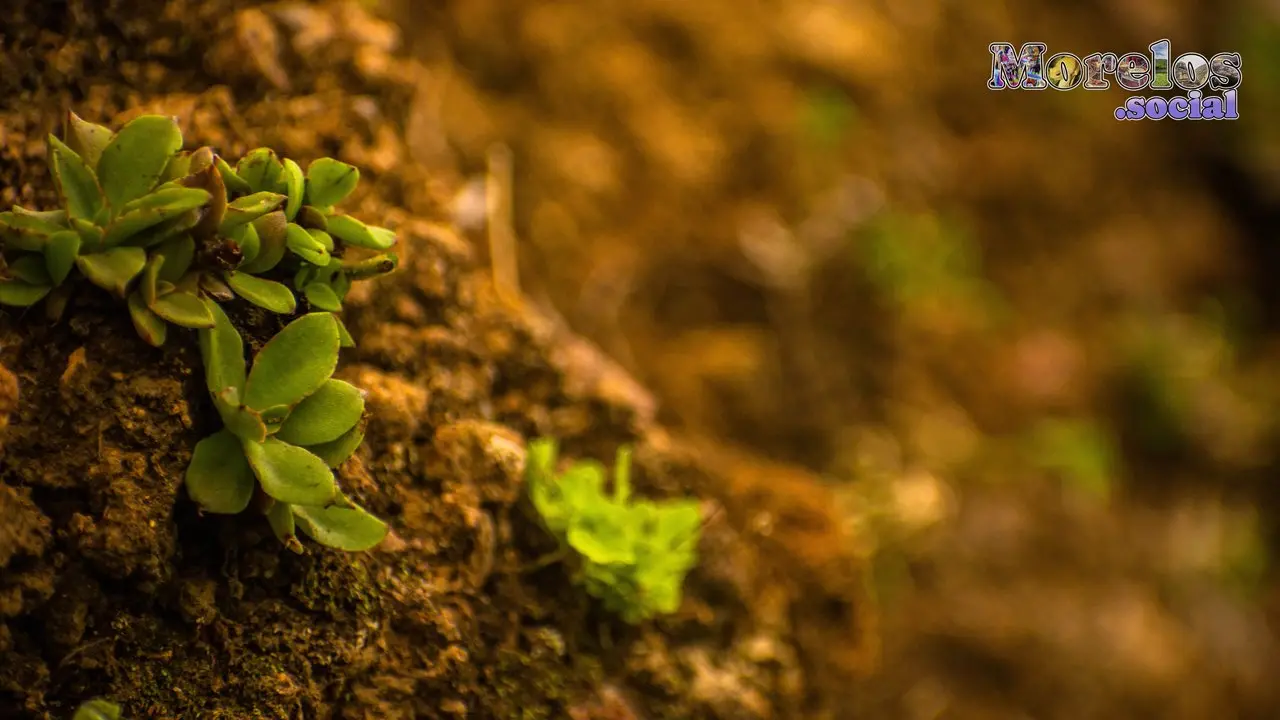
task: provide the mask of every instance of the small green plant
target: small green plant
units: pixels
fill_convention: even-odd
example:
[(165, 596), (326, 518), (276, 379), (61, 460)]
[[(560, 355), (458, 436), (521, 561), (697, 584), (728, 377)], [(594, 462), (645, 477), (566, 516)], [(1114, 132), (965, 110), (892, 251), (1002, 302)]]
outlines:
[(73, 716), (73, 720), (121, 720), (122, 709), (116, 704), (100, 699), (92, 699), (80, 705)]
[[(368, 549), (385, 538), (387, 527), (337, 491), (332, 470), (352, 455), (362, 441), (363, 393), (349, 384), (332, 379), (340, 348), (355, 344), (337, 314), (353, 282), (383, 275), (397, 268), (394, 233), (334, 210), (358, 186), (359, 169), (330, 158), (316, 159), (307, 169), (265, 147), (250, 151), (233, 166), (207, 146), (186, 153), (176, 119), (157, 115), (139, 116), (116, 132), (68, 113), (65, 140), (48, 136), (48, 161), (63, 207), (38, 212), (17, 206), (0, 217), (0, 305), (28, 307), (46, 299), (50, 318), (60, 317), (79, 276), (124, 301), (139, 336), (157, 348), (165, 343), (170, 325), (198, 330), (207, 384), (225, 428), (198, 443), (186, 475), (187, 492), (206, 512), (241, 513), (257, 497), (275, 532), (288, 547), (301, 553), (296, 528), (326, 546), (353, 551)], [(246, 374), (243, 340), (219, 304), (238, 298), (277, 314), (296, 315), (301, 297), (309, 310), (267, 342)], [(362, 259), (345, 257), (351, 247), (383, 253)]]
[(572, 548), (582, 558), (579, 580), (586, 590), (629, 623), (637, 623), (658, 614), (676, 612), (681, 602), (684, 577), (695, 564), (702, 519), (696, 501), (684, 500), (658, 503), (631, 498), (629, 448), (618, 450), (611, 493), (605, 493), (606, 470), (596, 461), (580, 461), (557, 475), (558, 446), (554, 440), (542, 439), (528, 444), (526, 478), (531, 499), (545, 526), (565, 546)]
[(247, 509), (259, 488), (265, 497), (261, 505), (278, 537), (296, 552), (302, 550), (295, 537), (296, 527), (323, 545), (357, 552), (374, 546), (387, 535), (386, 525), (338, 493), (332, 471), (351, 455), (364, 439), (359, 425), (364, 409), (364, 394), (356, 387), (331, 377), (337, 365), (341, 337), (334, 316), (326, 312), (309, 313), (293, 321), (263, 346), (246, 374), (243, 341), (219, 306), (208, 301), (215, 327), (199, 331), (207, 385), (225, 428), (197, 443), (185, 479), (190, 497), (209, 513), (237, 514)]
[[(266, 147), (250, 151), (234, 167), (207, 147), (184, 153), (181, 133), (174, 118), (155, 115), (140, 116), (116, 132), (68, 113), (65, 141), (48, 136), (48, 161), (64, 207), (39, 212), (16, 206), (0, 215), (0, 229), (8, 272), (0, 281), (0, 304), (26, 308), (53, 294), (49, 313), (57, 317), (70, 295), (73, 272), (126, 301), (136, 329), (145, 341), (160, 347), (166, 340), (168, 324), (201, 330), (214, 325), (204, 297), (226, 302), (237, 296), (272, 312), (289, 315), (296, 311), (295, 289), (313, 309), (338, 312), (353, 281), (388, 273), (399, 263), (392, 252), (344, 264), (342, 257), (349, 246), (385, 252), (396, 242), (394, 233), (334, 210), (358, 186), (359, 169), (330, 158), (319, 158), (306, 169)], [(346, 346), (351, 343), (345, 329), (340, 329)]]

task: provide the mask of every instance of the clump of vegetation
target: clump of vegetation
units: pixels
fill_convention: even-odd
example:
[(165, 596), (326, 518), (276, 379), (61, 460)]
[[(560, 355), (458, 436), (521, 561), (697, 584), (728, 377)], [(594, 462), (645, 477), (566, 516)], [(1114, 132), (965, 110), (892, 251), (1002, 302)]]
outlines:
[[(154, 347), (165, 344), (171, 326), (198, 330), (208, 388), (225, 428), (197, 444), (185, 481), (190, 495), (206, 512), (240, 513), (256, 498), (283, 543), (300, 552), (294, 526), (322, 544), (346, 550), (364, 550), (382, 541), (387, 527), (337, 492), (332, 471), (362, 443), (363, 395), (357, 388), (332, 378), (340, 349), (354, 344), (337, 314), (353, 282), (386, 274), (396, 268), (395, 233), (334, 210), (358, 186), (359, 169), (330, 158), (319, 158), (306, 169), (266, 148), (254, 149), (232, 166), (207, 146), (187, 153), (175, 118), (141, 115), (115, 132), (68, 113), (65, 141), (49, 135), (48, 160), (63, 207), (40, 212), (16, 206), (0, 215), (0, 305), (28, 307), (45, 300), (50, 319), (60, 318), (80, 278), (123, 300), (138, 334)], [(307, 310), (265, 345), (246, 374), (243, 340), (219, 304), (238, 298), (278, 315), (295, 316), (302, 300)], [(346, 257), (352, 247), (382, 253), (361, 259)]]
[(225, 428), (197, 443), (185, 478), (189, 494), (207, 512), (235, 514), (246, 509), (259, 489), (265, 497), (260, 503), (278, 537), (296, 552), (301, 549), (295, 536), (295, 526), (320, 543), (353, 552), (370, 548), (385, 538), (387, 527), (338, 492), (332, 471), (349, 457), (364, 439), (359, 425), (364, 409), (364, 395), (357, 387), (331, 377), (337, 365), (340, 343), (338, 325), (332, 313), (312, 312), (293, 321), (262, 347), (246, 374), (243, 343), (221, 308), (209, 302), (216, 326), (200, 332), (200, 343), (208, 387)]
[(532, 502), (548, 530), (565, 546), (574, 550), (582, 560), (577, 578), (585, 589), (628, 622), (637, 623), (658, 614), (676, 612), (681, 602), (684, 577), (696, 563), (696, 553), (702, 522), (697, 502), (686, 500), (659, 502), (632, 499), (630, 479), (630, 449), (618, 450), (611, 493), (605, 493), (606, 469), (595, 461), (578, 461), (562, 473), (557, 473), (558, 447), (554, 440), (544, 439), (529, 443), (525, 476)]
[(165, 343), (168, 324), (197, 329), (213, 328), (214, 319), (203, 298), (226, 302), (238, 296), (273, 313), (293, 314), (297, 305), (292, 289), (302, 294), (313, 309), (338, 312), (352, 281), (391, 272), (398, 262), (391, 253), (348, 264), (341, 260), (347, 246), (386, 251), (395, 243), (395, 233), (334, 211), (334, 206), (354, 191), (359, 179), (358, 169), (330, 158), (317, 159), (306, 171), (265, 147), (250, 152), (233, 167), (208, 147), (182, 153), (182, 135), (174, 118), (152, 115), (136, 118), (116, 133), (69, 113), (66, 142), (49, 135), (49, 163), (64, 207), (40, 212), (16, 206), (0, 215), (8, 271), (0, 286), (0, 304), (27, 307), (53, 294), (50, 313), (58, 316), (75, 284), (68, 282), (76, 270), (83, 278), (126, 301), (138, 333), (156, 347)]
[(116, 704), (100, 699), (92, 699), (80, 705), (73, 716), (73, 720), (121, 720), (122, 709)]

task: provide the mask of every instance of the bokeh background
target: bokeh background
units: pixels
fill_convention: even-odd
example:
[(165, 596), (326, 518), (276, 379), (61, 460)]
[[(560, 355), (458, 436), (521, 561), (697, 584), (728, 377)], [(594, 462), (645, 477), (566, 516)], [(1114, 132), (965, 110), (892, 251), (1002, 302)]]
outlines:
[[(1271, 560), (1278, 546), (1280, 401), (1280, 132), (1280, 6), (1262, 0), (990, 3), (781, 0), (385, 1), (379, 9), (398, 22), (431, 75), (418, 94), (411, 149), (442, 187), (458, 189), (453, 211), (480, 239), (485, 231), (486, 178), (505, 184), (492, 159), (510, 153), (510, 214), (523, 289), (615, 357), (657, 394), (665, 421), (685, 432), (807, 468), (836, 489), (868, 560), (881, 633), (877, 670), (863, 682), (861, 718), (1272, 718), (1280, 715), (1274, 624), (1280, 599)], [(1052, 52), (1140, 51), (1165, 37), (1174, 53), (1236, 51), (1244, 56), (1239, 122), (1117, 122), (1111, 114), (1125, 92), (988, 92), (989, 43), (1043, 41)]]

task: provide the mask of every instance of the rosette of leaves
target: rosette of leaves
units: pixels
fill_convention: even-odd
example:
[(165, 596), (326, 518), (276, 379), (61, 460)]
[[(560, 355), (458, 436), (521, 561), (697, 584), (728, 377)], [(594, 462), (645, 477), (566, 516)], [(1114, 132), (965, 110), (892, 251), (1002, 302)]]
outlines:
[[(122, 298), (147, 264), (147, 249), (182, 228), (194, 226), (210, 197), (206, 190), (160, 181), (166, 167), (181, 147), (182, 137), (174, 118), (154, 115), (140, 116), (123, 127), (119, 133), (85, 122), (72, 113), (68, 117), (66, 142), (48, 136), (48, 162), (64, 207), (50, 211), (35, 211), (17, 206), (0, 215), (0, 236), (3, 240), (8, 275), (0, 280), (0, 304), (25, 307), (33, 305), (59, 288), (76, 271), (94, 284)], [(65, 294), (59, 294), (59, 305), (65, 302)]]
[[(207, 148), (176, 156), (165, 173), (180, 184), (205, 189), (211, 198), (199, 223), (154, 253), (131, 306), (139, 332), (162, 343), (163, 320), (188, 327), (207, 328), (213, 320), (199, 313), (199, 325), (163, 313), (148, 304), (149, 297), (164, 297), (171, 284), (176, 284), (186, 305), (198, 311), (191, 298), (209, 297), (224, 302), (237, 296), (274, 313), (291, 314), (298, 309), (294, 293), (286, 284), (267, 276), (285, 279), (292, 272), (298, 290), (313, 309), (337, 312), (353, 281), (376, 277), (396, 269), (397, 257), (390, 253), (352, 263), (343, 263), (338, 254), (345, 248), (323, 229), (331, 216), (356, 245), (385, 250), (395, 243), (394, 233), (334, 212), (332, 205), (348, 195), (358, 180), (357, 168), (325, 157), (313, 162), (305, 176), (295, 161), (279, 158), (270, 148), (259, 148), (245, 155), (234, 167)], [(338, 326), (343, 347), (354, 344), (340, 320)], [(322, 209), (304, 202), (309, 194), (329, 202)]]
[(244, 512), (256, 498), (278, 537), (292, 550), (303, 551), (295, 532), (299, 530), (325, 546), (351, 551), (366, 550), (380, 543), (388, 531), (386, 525), (338, 492), (332, 471), (353, 454), (364, 438), (359, 424), (364, 410), (363, 392), (348, 383), (332, 378), (338, 359), (340, 335), (335, 315), (325, 312), (308, 313), (291, 322), (260, 349), (247, 373), (242, 339), (222, 309), (213, 300), (204, 300), (215, 321), (213, 327), (198, 332), (207, 385), (225, 428), (197, 443), (184, 479), (189, 495), (205, 512), (229, 514)]
[[(130, 121), (117, 133), (68, 113), (65, 142), (49, 136), (49, 163), (64, 207), (43, 213), (18, 207), (0, 215), (0, 235), (5, 253), (0, 264), (0, 305), (31, 306), (50, 295), (49, 314), (59, 316), (70, 291), (65, 282), (74, 271), (125, 300), (137, 332), (152, 345), (164, 344), (169, 324), (207, 330), (214, 321), (203, 298), (227, 301), (237, 296), (275, 313), (294, 314), (298, 304), (288, 279), (314, 310), (338, 311), (352, 282), (394, 271), (398, 260), (392, 252), (345, 264), (340, 259), (348, 245), (385, 251), (395, 243), (395, 233), (334, 211), (334, 206), (356, 188), (358, 169), (326, 157), (313, 162), (305, 175), (296, 163), (264, 148), (250, 152), (233, 167), (207, 147), (182, 153), (183, 140), (174, 118), (150, 115)], [(344, 347), (353, 344), (344, 326), (338, 324)]]
[[(234, 168), (221, 166), (224, 181), (229, 188), (248, 193), (277, 192), (286, 198), (282, 208), (272, 214), (269, 220), (255, 227), (260, 248), (256, 257), (241, 267), (243, 271), (258, 274), (272, 270), (287, 256), (294, 257), (293, 287), (313, 309), (338, 312), (353, 281), (375, 277), (393, 271), (398, 265), (397, 255), (386, 252), (396, 243), (395, 233), (385, 228), (368, 225), (349, 215), (338, 212), (335, 207), (355, 190), (359, 181), (359, 169), (331, 158), (320, 158), (310, 164), (305, 173), (297, 163), (287, 158), (282, 160), (270, 148), (259, 148), (245, 155)], [(374, 257), (354, 262), (344, 262), (345, 250), (351, 246), (383, 253)]]
[(582, 558), (576, 578), (586, 590), (629, 623), (637, 623), (658, 614), (676, 612), (681, 602), (684, 577), (696, 563), (696, 552), (702, 521), (697, 502), (686, 500), (659, 502), (632, 499), (631, 494), (629, 448), (620, 448), (616, 459), (612, 492), (606, 493), (606, 469), (595, 461), (579, 461), (557, 475), (556, 471), (558, 450), (555, 441), (544, 439), (529, 444), (527, 456), (526, 478), (532, 503), (547, 529)]

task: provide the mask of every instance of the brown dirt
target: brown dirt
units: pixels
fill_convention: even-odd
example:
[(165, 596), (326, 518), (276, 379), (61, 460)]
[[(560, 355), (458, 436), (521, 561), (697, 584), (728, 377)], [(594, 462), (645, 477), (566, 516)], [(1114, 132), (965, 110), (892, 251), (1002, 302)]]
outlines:
[[(869, 625), (859, 604), (859, 557), (845, 537), (829, 491), (805, 472), (736, 460), (701, 442), (668, 437), (655, 423), (652, 401), (596, 350), (532, 309), (499, 302), (467, 245), (439, 223), (441, 183), (408, 157), (404, 131), (422, 70), (396, 55), (399, 36), (353, 3), (234, 4), (226, 2), (13, 2), (0, 24), (0, 202), (48, 208), (55, 200), (43, 159), (43, 140), (69, 106), (88, 119), (116, 124), (145, 111), (177, 115), (190, 145), (207, 144), (232, 157), (263, 144), (302, 161), (327, 154), (361, 166), (366, 179), (354, 209), (400, 230), (403, 267), (394, 277), (352, 294), (348, 316), (358, 345), (339, 372), (370, 391), (368, 440), (339, 475), (345, 490), (393, 525), (393, 537), (372, 553), (351, 555), (317, 549), (298, 557), (281, 548), (259, 517), (198, 517), (179, 486), (192, 445), (212, 426), (189, 336), (156, 351), (137, 340), (122, 309), (93, 291), (80, 293), (57, 325), (35, 312), (0, 313), (0, 718), (64, 718), (86, 697), (105, 696), (123, 704), (129, 718), (609, 718), (745, 718), (846, 716), (850, 675), (865, 664)], [(705, 534), (704, 564), (692, 575), (681, 614), (636, 628), (620, 626), (574, 589), (563, 565), (524, 571), (550, 548), (520, 501), (521, 440), (536, 434), (556, 435), (569, 453), (608, 458), (621, 442), (637, 442), (638, 485), (653, 494), (695, 494), (714, 512)]]
[[(588, 0), (417, 3), (390, 1), (429, 72), (409, 150), (443, 175), (477, 179), (493, 144), (507, 145), (514, 159), (515, 232), (521, 239), (521, 281), (652, 388), (664, 423), (805, 466), (831, 479), (875, 569), (883, 644), (878, 670), (858, 687), (855, 718), (1275, 717), (1280, 697), (1269, 680), (1280, 668), (1275, 559), (1280, 546), (1280, 385), (1277, 136), (1268, 116), (1280, 105), (1280, 17), (1272, 3), (1235, 0), (1211, 9), (1185, 2), (963, 4), (928, 2)], [(988, 42), (1042, 40), (1055, 50), (1142, 49), (1160, 37), (1171, 37), (1176, 52), (1238, 50), (1246, 59), (1251, 113), (1232, 123), (1117, 123), (1110, 113), (1125, 93), (995, 93), (985, 90)], [(1116, 447), (1099, 494), (1044, 466), (1027, 439), (1041, 420), (1081, 418)]]

